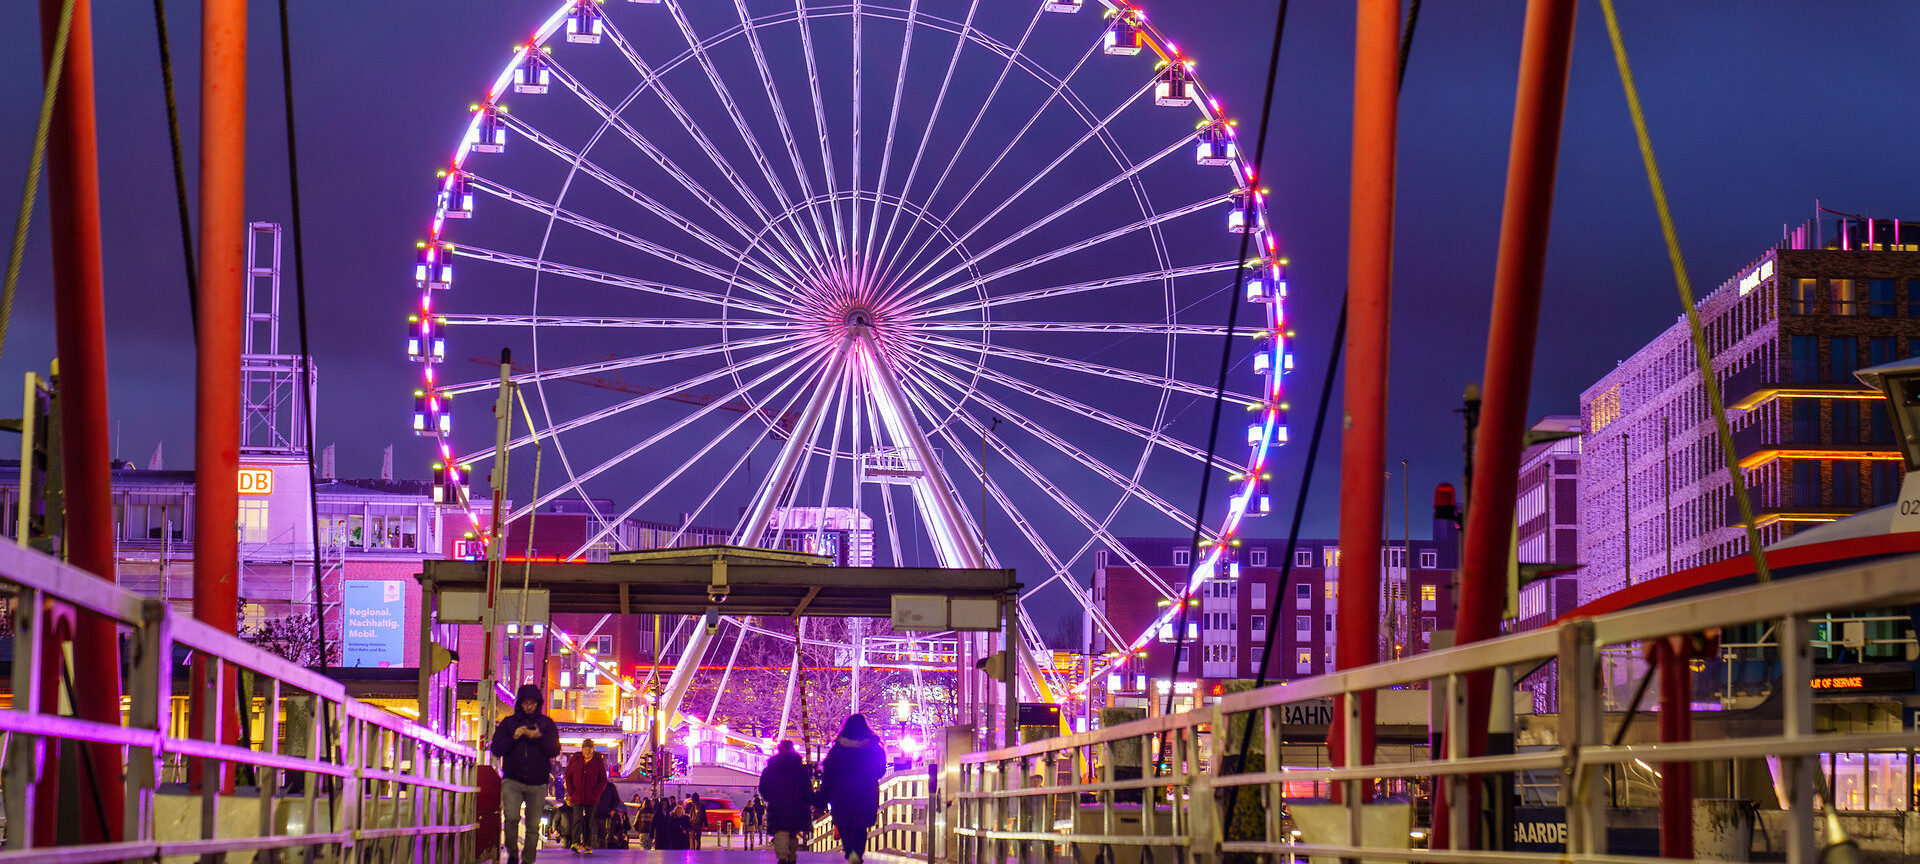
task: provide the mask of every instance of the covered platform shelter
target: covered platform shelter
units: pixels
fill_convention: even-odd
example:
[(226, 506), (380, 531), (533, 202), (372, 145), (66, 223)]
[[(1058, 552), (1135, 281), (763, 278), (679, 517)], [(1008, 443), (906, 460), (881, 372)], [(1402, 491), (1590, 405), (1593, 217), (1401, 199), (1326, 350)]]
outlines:
[[(961, 569), (930, 567), (833, 566), (827, 557), (794, 552), (721, 545), (615, 553), (609, 562), (508, 562), (502, 569), (491, 615), (487, 607), (488, 561), (423, 561), (419, 623), (421, 657), (433, 656), (439, 625), (512, 621), (545, 622), (554, 614), (582, 613), (707, 616), (709, 626), (697, 627), (682, 656), (699, 658), (720, 616), (889, 618), (899, 630), (1000, 632), (1007, 645), (1018, 645), (1015, 608), (1021, 586), (1012, 569)], [(452, 717), (453, 670), (422, 662), (418, 682), (421, 720)], [(662, 708), (670, 714), (691, 682), (693, 663), (682, 662), (667, 685)], [(1016, 676), (1008, 675), (1004, 705), (1017, 706)]]

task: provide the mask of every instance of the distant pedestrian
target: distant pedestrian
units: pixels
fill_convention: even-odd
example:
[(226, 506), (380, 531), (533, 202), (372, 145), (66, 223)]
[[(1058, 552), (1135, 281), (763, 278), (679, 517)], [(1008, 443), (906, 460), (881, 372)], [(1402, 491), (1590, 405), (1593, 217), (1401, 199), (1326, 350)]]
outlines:
[(636, 800), (640, 805), (635, 818), (637, 831), (639, 832), (642, 848), (649, 850), (654, 848), (654, 836), (656, 816), (656, 802), (650, 797), (642, 799), (636, 792)]
[(706, 809), (703, 802), (696, 793), (690, 793), (686, 799), (687, 815), (691, 823), (692, 832), (690, 836), (690, 849), (697, 851), (703, 848), (703, 834), (707, 826)]
[(595, 847), (599, 826), (594, 811), (607, 786), (606, 764), (591, 739), (586, 739), (566, 767), (567, 802), (572, 814), (572, 823), (569, 830), (568, 847), (573, 851), (590, 855)]
[(758, 789), (764, 799), (765, 827), (771, 836), (771, 844), (779, 864), (792, 864), (796, 861), (800, 838), (811, 830), (810, 810), (814, 795), (810, 769), (804, 764), (791, 741), (782, 741), (761, 775)]
[(861, 864), (869, 831), (878, 819), (880, 782), (886, 771), (885, 751), (877, 735), (873, 733), (863, 715), (855, 714), (848, 717), (823, 762), (823, 775), (817, 798), (831, 809), (833, 823), (849, 864)]
[(498, 721), (489, 749), (493, 756), (501, 759), (501, 795), (508, 864), (534, 864), (539, 846), (540, 819), (551, 776), (551, 760), (559, 755), (561, 747), (556, 726), (540, 709), (545, 700), (537, 685), (528, 684), (518, 688), (515, 712)]
[(656, 828), (658, 833), (657, 848), (663, 850), (690, 850), (690, 834), (692, 826), (683, 803), (674, 803), (671, 809), (657, 819)]
[(765, 832), (766, 804), (761, 795), (755, 794), (747, 805), (743, 813), (745, 824), (745, 839), (743, 843), (743, 847), (750, 847), (758, 842)]

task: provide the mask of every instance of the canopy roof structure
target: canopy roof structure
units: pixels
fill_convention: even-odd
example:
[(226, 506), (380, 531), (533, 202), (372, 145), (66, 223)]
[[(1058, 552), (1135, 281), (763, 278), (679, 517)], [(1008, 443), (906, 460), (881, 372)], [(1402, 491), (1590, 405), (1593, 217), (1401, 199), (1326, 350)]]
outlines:
[[(1001, 600), (1016, 595), (1021, 586), (1012, 569), (957, 569), (930, 567), (830, 567), (826, 557), (784, 551), (717, 545), (618, 553), (607, 563), (563, 562), (507, 563), (501, 579), (502, 590), (519, 590), (524, 577), (528, 590), (549, 592), (549, 613), (595, 613), (699, 615), (715, 605), (726, 615), (837, 617), (890, 617), (893, 595), (906, 594)], [(436, 596), (486, 590), (486, 562), (432, 560), (423, 562), (422, 584)]]

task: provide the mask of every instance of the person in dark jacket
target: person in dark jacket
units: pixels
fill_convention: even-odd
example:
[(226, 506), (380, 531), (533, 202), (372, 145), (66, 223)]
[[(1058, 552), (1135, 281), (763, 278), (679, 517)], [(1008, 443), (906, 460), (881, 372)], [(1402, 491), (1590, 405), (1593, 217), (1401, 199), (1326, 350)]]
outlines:
[(515, 711), (499, 721), (488, 750), (501, 761), (501, 795), (508, 864), (533, 864), (538, 850), (540, 820), (551, 777), (550, 760), (560, 755), (561, 745), (555, 724), (542, 712), (543, 694), (535, 684), (525, 684), (517, 691)]
[(701, 849), (703, 844), (703, 834), (707, 827), (706, 809), (704, 803), (696, 793), (689, 793), (686, 800), (687, 813), (692, 829), (689, 848), (696, 851)]
[(780, 864), (793, 864), (797, 857), (798, 837), (808, 832), (811, 827), (810, 809), (814, 795), (810, 769), (804, 764), (791, 741), (782, 741), (761, 775), (758, 788), (765, 812), (765, 827), (771, 836), (773, 849)]
[(877, 821), (879, 806), (879, 784), (886, 771), (885, 749), (861, 713), (848, 717), (823, 762), (823, 771), (818, 797), (831, 810), (833, 822), (849, 864), (860, 864), (865, 850), (868, 832)]
[(684, 804), (675, 802), (669, 812), (656, 819), (657, 848), (663, 850), (686, 850), (690, 848), (690, 835), (692, 825)]
[(567, 802), (572, 815), (568, 846), (572, 851), (589, 854), (595, 848), (598, 832), (593, 810), (599, 802), (607, 784), (606, 764), (590, 738), (582, 742), (581, 748), (569, 761), (566, 768)]

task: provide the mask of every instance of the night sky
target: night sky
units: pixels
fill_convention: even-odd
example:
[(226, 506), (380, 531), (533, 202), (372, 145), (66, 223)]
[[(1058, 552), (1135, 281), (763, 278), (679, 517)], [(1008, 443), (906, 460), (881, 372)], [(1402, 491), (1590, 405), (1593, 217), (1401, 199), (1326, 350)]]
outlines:
[[(403, 358), (405, 316), (418, 298), (407, 272), (433, 203), (433, 173), (453, 150), (473, 103), (552, 2), (410, 2), (294, 4), (294, 46), (314, 349), (321, 372), (321, 443), (337, 442), (342, 476), (375, 476), (382, 446), (395, 443), (399, 475), (425, 477), (430, 447), (408, 431), (417, 368)], [(1920, 177), (1910, 166), (1920, 124), (1911, 107), (1920, 6), (1904, 3), (1623, 3), (1623, 25), (1696, 292), (1710, 291), (1822, 204), (1844, 212), (1914, 218), (1920, 211)], [(1415, 503), (1460, 472), (1458, 395), (1481, 371), (1522, 20), (1521, 3), (1425, 4), (1402, 100), (1389, 464), (1408, 460)], [(144, 4), (97, 4), (96, 28), (115, 453), (142, 465), (162, 441), (170, 468), (191, 462), (192, 357), (153, 21)], [(1561, 162), (1531, 415), (1575, 412), (1579, 391), (1677, 318), (1680, 311), (1597, 3), (1582, 4)], [(1278, 457), (1277, 507), (1290, 510), (1345, 269), (1353, 25), (1351, 3), (1299, 2), (1288, 21), (1263, 172), (1283, 253), (1290, 257), (1297, 368), (1290, 379), (1295, 443)], [(1158, 27), (1199, 60), (1198, 72), (1253, 141), (1273, 24), (1271, 2), (1162, 2), (1144, 4)], [(276, 21), (271, 4), (254, 4), (248, 217), (290, 223)], [(17, 204), (40, 87), (34, 3), (0, 5), (14, 49), (0, 58), (0, 164), (0, 200)], [(53, 352), (45, 221), (35, 221), (0, 382), (43, 367)], [(197, 108), (198, 5), (168, 4), (191, 170)], [(1333, 535), (1338, 438), (1327, 449), (1306, 525), (1310, 535)], [(1285, 514), (1250, 528), (1254, 536), (1282, 534)]]

